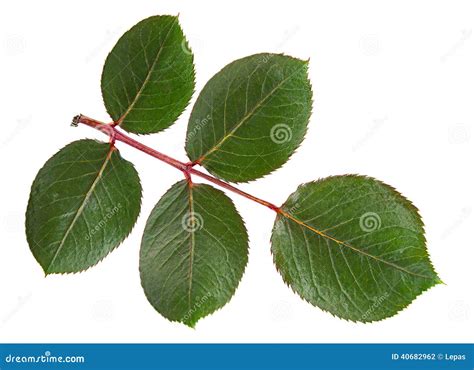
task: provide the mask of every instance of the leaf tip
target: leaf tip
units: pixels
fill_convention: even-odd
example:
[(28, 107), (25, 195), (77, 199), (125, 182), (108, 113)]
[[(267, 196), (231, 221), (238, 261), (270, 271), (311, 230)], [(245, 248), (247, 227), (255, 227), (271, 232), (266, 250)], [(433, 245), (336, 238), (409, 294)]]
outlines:
[(43, 271), (44, 275), (45, 279), (46, 278), (50, 275), (55, 274), (49, 270), (50, 266), (46, 266), (41, 263), (40, 264), (40, 265)]
[(196, 328), (197, 320), (192, 320), (194, 321), (181, 321), (181, 323), (183, 323), (185, 325), (189, 328), (195, 330)]

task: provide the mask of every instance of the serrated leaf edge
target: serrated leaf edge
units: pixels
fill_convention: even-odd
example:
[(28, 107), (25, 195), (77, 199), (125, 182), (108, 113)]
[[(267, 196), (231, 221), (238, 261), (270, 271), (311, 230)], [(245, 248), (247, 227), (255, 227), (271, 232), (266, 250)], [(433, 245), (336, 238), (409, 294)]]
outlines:
[[(232, 64), (241, 60), (247, 58), (259, 55), (282, 56), (302, 62), (302, 67), (306, 72), (310, 96), (310, 109), (306, 121), (305, 129), (299, 143), (297, 143), (295, 147), (286, 160), (277, 167), (262, 176), (249, 178), (243, 181), (235, 181), (229, 180), (204, 166), (205, 159), (200, 160), (203, 156), (207, 156), (209, 152), (192, 162), (195, 163), (205, 168), (209, 173), (218, 178), (236, 184), (245, 184), (256, 180), (265, 178), (281, 168), (289, 162), (298, 150), (305, 139), (308, 129), (309, 124), (313, 111), (314, 96), (311, 82), (309, 78), (309, 60), (304, 60), (282, 53), (273, 53), (265, 52), (263, 53), (259, 53), (240, 58), (228, 64), (219, 70), (211, 79)], [(189, 159), (192, 160), (187, 150), (188, 132), (186, 135), (185, 150)], [(299, 69), (291, 74), (292, 76), (301, 69)], [(188, 129), (189, 131), (189, 124)]]
[[(234, 204), (233, 200), (229, 197), (223, 191), (212, 186), (208, 184), (200, 183), (193, 183), (192, 186), (188, 183), (186, 186), (190, 187), (194, 186), (201, 186), (208, 187), (216, 191), (220, 192), (227, 197), (230, 203), (234, 210), (240, 218), (242, 222), (243, 230), (245, 231), (247, 248), (246, 252), (246, 260), (245, 264), (243, 268), (243, 272), (234, 289), (228, 301), (217, 307), (212, 311), (208, 313), (204, 316), (200, 317), (194, 321), (186, 321), (178, 319), (172, 319), (165, 316), (155, 308), (148, 298), (142, 280), (140, 281), (144, 294), (153, 310), (158, 313), (169, 322), (183, 324), (192, 329), (195, 329), (195, 327), (199, 321), (217, 312), (225, 307), (232, 299), (235, 295), (245, 273), (248, 264), (249, 248), (249, 238), (247, 229), (246, 224), (244, 220), (241, 216)], [(187, 180), (182, 180), (179, 182), (174, 184), (167, 190), (166, 190), (165, 194), (175, 186), (181, 182), (185, 182)], [(144, 233), (142, 237), (142, 241), (143, 243)], [(194, 230), (190, 231), (194, 234)]]
[[(195, 81), (196, 73), (194, 63), (194, 55), (185, 34), (183, 33), (183, 38), (186, 48), (190, 54), (192, 59), (193, 71), (192, 75), (193, 83), (193, 88), (190, 97), (180, 113), (174, 121), (170, 122), (167, 126), (160, 129), (156, 131), (142, 132), (138, 132), (129, 128), (123, 127), (119, 125), (126, 117), (131, 110), (130, 107), (127, 110), (116, 122), (118, 126), (123, 128), (127, 132), (135, 134), (139, 136), (144, 135), (148, 135), (163, 132), (170, 128), (174, 123), (176, 123), (190, 105), (192, 98), (196, 90), (195, 87)], [(146, 18), (134, 25), (123, 34), (117, 41), (118, 42), (123, 35), (132, 30), (136, 26), (140, 23), (149, 19), (157, 17), (170, 17), (176, 19), (168, 31), (170, 32), (177, 22), (182, 30), (179, 20), (179, 14), (175, 16), (173, 15), (157, 15)], [(143, 89), (150, 76), (152, 72), (151, 71), (156, 63), (159, 55), (157, 55), (152, 65), (142, 86), (134, 99), (133, 104), (138, 100), (138, 96)], [(101, 94), (103, 103), (106, 108), (106, 106), (103, 93)], [(105, 68), (105, 62), (104, 64), (101, 76), (103, 75)], [(162, 49), (161, 47), (160, 53)]]
[[(44, 267), (40, 264), (41, 267), (46, 277), (50, 275), (74, 275), (79, 274), (85, 272), (99, 264), (122, 244), (132, 231), (135, 225), (133, 225), (128, 232), (119, 243), (118, 243), (106, 254), (94, 264), (91, 265), (84, 269), (75, 271), (55, 272), (50, 273), (46, 271)], [(143, 195), (143, 191), (138, 173), (135, 168), (133, 163), (123, 158), (117, 148), (111, 146), (110, 155), (115, 150), (116, 150), (121, 159), (129, 163), (137, 175), (140, 192), (139, 205), (139, 210), (136, 218), (133, 224), (136, 224), (141, 212), (142, 199)], [(74, 141), (66, 145), (53, 155), (55, 155), (68, 146), (74, 142), (85, 141), (92, 141), (96, 142), (100, 144), (107, 144), (107, 143), (94, 139), (89, 139), (87, 138)], [(30, 197), (27, 208), (25, 214), (25, 221), (30, 207), (31, 197)], [(29, 245), (29, 234), (27, 230), (26, 230), (27, 240)], [(45, 163), (38, 172), (42, 170), (46, 166), (47, 160)], [(34, 184), (33, 182), (30, 189), (30, 194)], [(24, 228), (26, 229), (26, 223)]]
[[(354, 174), (347, 174), (345, 175), (333, 175), (316, 180), (300, 184), (296, 190), (288, 196), (287, 201), (290, 199), (291, 195), (297, 192), (302, 187), (308, 184), (315, 183), (334, 178), (346, 177), (363, 178), (374, 181), (389, 189), (409, 208), (418, 216), (417, 222), (418, 221), (423, 231), (421, 236), (425, 245), (426, 253), (426, 257), (430, 266), (438, 279), (429, 278), (432, 282), (432, 284), (415, 295), (414, 299), (407, 304), (396, 311), (392, 314), (378, 320), (354, 320), (344, 317), (339, 316), (311, 302), (303, 296), (292, 286), (291, 282), (285, 279), (284, 275), (276, 263), (273, 248), (269, 248), (273, 258), (273, 264), (284, 282), (291, 290), (294, 293), (304, 301), (311, 305), (331, 314), (332, 316), (349, 322), (358, 324), (361, 323), (365, 324), (383, 321), (392, 317), (403, 311), (414, 302), (416, 298), (435, 286), (441, 284), (445, 284), (439, 277), (431, 261), (430, 256), (426, 247), (426, 240), (424, 227), (424, 223), (417, 207), (394, 187), (385, 183), (384, 182), (369, 176)], [(270, 246), (272, 243), (273, 233), (279, 214), (277, 214), (270, 238)], [(280, 208), (282, 209), (286, 203), (286, 201)], [(290, 220), (295, 221), (290, 218)]]

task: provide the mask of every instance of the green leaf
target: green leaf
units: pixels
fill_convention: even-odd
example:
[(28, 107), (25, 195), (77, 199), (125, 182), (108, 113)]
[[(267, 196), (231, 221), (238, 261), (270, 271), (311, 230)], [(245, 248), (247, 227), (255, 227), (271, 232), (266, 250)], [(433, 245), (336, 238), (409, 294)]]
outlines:
[(158, 312), (171, 321), (178, 321), (193, 327), (199, 319), (213, 312), (227, 303), (234, 293), (243, 274), (248, 258), (248, 236), (243, 222), (232, 202), (223, 192), (208, 185), (196, 184), (189, 186), (185, 180), (175, 184), (160, 200), (152, 211), (145, 228), (140, 253), (140, 270), (142, 285), (149, 302)]
[(376, 321), (392, 316), (405, 307), (424, 291), (441, 282), (431, 265), (425, 243), (423, 224), (416, 208), (405, 198), (393, 188), (374, 179), (361, 176), (350, 175), (332, 177), (302, 185), (286, 201), (276, 219), (271, 240), (274, 261), (285, 282), (305, 300), (337, 316), (348, 320), (366, 322)]
[(190, 160), (201, 164), (211, 173), (228, 181), (241, 182), (253, 180), (268, 174), (281, 166), (286, 162), (303, 140), (311, 112), (312, 93), (307, 74), (307, 62), (279, 54), (257, 54), (233, 62), (225, 67), (208, 82), (197, 99), (191, 114), (188, 126), (186, 141), (186, 150)]
[(121, 243), (130, 232), (139, 214), (141, 198), (141, 188), (138, 175), (132, 164), (121, 157), (118, 150), (106, 143), (100, 143), (93, 140), (79, 140), (69, 144), (49, 159), (38, 173), (33, 183), (26, 213), (26, 234), (31, 251), (44, 270), (46, 274), (80, 272), (96, 264)]
[(130, 132), (142, 134), (155, 133), (167, 128), (178, 118), (188, 104), (194, 90), (194, 73), (193, 56), (176, 17), (170, 16), (153, 16), (142, 21), (133, 27), (121, 37), (107, 58), (104, 66), (101, 84), (104, 102), (108, 112), (114, 121), (119, 123), (121, 127)]

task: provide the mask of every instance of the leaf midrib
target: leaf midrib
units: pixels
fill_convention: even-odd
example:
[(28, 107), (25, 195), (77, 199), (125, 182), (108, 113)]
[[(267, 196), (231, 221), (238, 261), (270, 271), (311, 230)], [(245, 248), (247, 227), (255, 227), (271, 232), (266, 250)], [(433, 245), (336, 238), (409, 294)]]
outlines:
[[(291, 74), (280, 81), (265, 97), (261, 100), (247, 113), (244, 116), (234, 127), (229, 133), (223, 136), (223, 138), (204, 154), (199, 157), (195, 162), (197, 163), (201, 163), (212, 153), (220, 148), (228, 138), (232, 137), (236, 132), (247, 120), (251, 118), (256, 111), (261, 108), (265, 101), (271, 97), (278, 89), (291, 78), (302, 69), (306, 66), (304, 64), (302, 67), (295, 70)], [(227, 98), (224, 103), (227, 104)]]
[(311, 226), (300, 220), (288, 213), (280, 209), (279, 214), (288, 219), (304, 227), (318, 235), (326, 239), (348, 248), (358, 253), (384, 264), (408, 274), (411, 275), (427, 279), (432, 280), (432, 277), (410, 271), (402, 267), (378, 257), (357, 248), (349, 244), (323, 232)]
[(176, 22), (177, 22), (177, 18), (175, 18), (168, 31), (156, 55), (140, 88), (137, 92), (134, 99), (125, 112), (117, 121), (117, 125), (120, 125), (124, 121), (127, 116), (133, 109), (135, 105), (139, 99), (150, 79), (156, 65), (158, 61), (171, 32), (175, 26)]
[[(191, 301), (193, 277), (193, 265), (194, 261), (195, 241), (194, 228), (195, 224), (193, 223), (191, 227), (190, 236), (190, 260), (188, 276), (189, 280), (188, 285), (188, 311), (192, 310), (191, 309)], [(194, 209), (192, 187), (192, 183), (187, 183), (184, 185), (188, 187), (188, 196), (189, 194), (188, 201), (189, 211), (190, 217), (194, 217)]]
[(103, 163), (96, 176), (96, 177), (88, 190), (81, 203), (65, 233), (51, 261), (45, 271), (47, 274), (55, 261), (60, 252), (64, 246), (66, 240), (74, 226), (76, 222), (82, 213), (88, 200), (92, 194), (102, 176), (114, 150), (114, 147), (111, 145)]

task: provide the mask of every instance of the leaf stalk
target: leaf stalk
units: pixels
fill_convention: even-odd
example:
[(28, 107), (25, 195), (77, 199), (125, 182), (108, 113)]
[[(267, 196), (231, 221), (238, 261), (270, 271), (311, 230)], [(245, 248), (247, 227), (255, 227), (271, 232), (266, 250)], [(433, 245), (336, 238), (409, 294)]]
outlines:
[(111, 146), (117, 141), (122, 142), (151, 156), (181, 171), (184, 175), (190, 185), (192, 185), (191, 176), (195, 175), (223, 188), (233, 192), (264, 206), (278, 213), (281, 212), (279, 207), (269, 202), (247, 193), (228, 183), (194, 168), (199, 163), (189, 162), (185, 163), (178, 160), (147, 146), (130, 137), (117, 128), (118, 125), (114, 122), (110, 123), (104, 123), (81, 114), (74, 117), (71, 125), (76, 127), (80, 123), (98, 130), (110, 137)]

